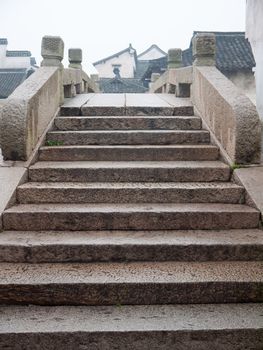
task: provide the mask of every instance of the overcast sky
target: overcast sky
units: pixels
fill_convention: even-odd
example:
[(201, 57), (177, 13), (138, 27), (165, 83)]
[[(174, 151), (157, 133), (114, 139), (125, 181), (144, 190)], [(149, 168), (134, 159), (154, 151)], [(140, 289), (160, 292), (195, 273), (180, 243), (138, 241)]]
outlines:
[(194, 30), (217, 31), (245, 31), (245, 0), (41, 0), (0, 0), (0, 37), (9, 39), (8, 50), (30, 50), (40, 64), (40, 57), (41, 38), (45, 35), (60, 35), (65, 43), (65, 54), (64, 65), (67, 66), (67, 48), (72, 47), (80, 47), (83, 51), (83, 66), (91, 73), (91, 63), (126, 48), (131, 43), (136, 50), (138, 54), (146, 49), (152, 44), (156, 44), (165, 51), (172, 47), (187, 48)]

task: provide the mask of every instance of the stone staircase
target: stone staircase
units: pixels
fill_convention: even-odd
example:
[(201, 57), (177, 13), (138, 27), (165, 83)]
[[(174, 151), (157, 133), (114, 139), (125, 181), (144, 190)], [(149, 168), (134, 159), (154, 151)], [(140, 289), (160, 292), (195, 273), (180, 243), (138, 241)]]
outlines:
[(201, 119), (193, 115), (193, 109), (190, 105), (170, 112), (166, 109), (133, 107), (131, 115), (120, 116), (116, 108), (105, 110), (90, 108), (78, 109), (62, 108), (53, 128), (46, 136), (48, 146), (41, 147), (38, 161), (29, 168), (29, 182), (17, 187), (17, 204), (5, 211), (3, 216), (4, 230), (0, 237), (0, 303), (8, 305), (0, 307), (0, 349), (82, 349), (97, 350), (118, 349), (185, 350), (220, 349), (224, 350), (263, 349), (263, 307), (260, 303), (263, 299), (263, 239), (259, 224), (259, 211), (244, 204), (244, 189), (231, 181), (231, 168), (219, 160), (219, 151), (210, 141), (210, 134), (202, 128)]

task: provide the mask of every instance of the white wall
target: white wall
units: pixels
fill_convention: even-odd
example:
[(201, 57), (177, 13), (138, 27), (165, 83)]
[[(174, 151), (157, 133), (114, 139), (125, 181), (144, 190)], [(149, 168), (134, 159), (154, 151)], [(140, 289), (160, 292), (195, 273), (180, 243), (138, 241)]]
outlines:
[(0, 45), (0, 69), (13, 68), (28, 68), (31, 66), (30, 61), (30, 57), (22, 57), (24, 56), (18, 57), (6, 57), (7, 45)]
[(94, 66), (97, 70), (100, 78), (114, 78), (115, 74), (113, 73), (113, 69), (114, 69), (113, 65), (121, 65), (120, 70), (120, 74), (122, 78), (134, 78), (135, 62), (134, 54), (130, 54), (128, 51), (118, 56), (120, 57), (115, 57), (97, 65)]
[(257, 109), (260, 116), (263, 121), (263, 0), (247, 0), (246, 17), (246, 35), (251, 44), (256, 63), (255, 75), (256, 81), (256, 99)]

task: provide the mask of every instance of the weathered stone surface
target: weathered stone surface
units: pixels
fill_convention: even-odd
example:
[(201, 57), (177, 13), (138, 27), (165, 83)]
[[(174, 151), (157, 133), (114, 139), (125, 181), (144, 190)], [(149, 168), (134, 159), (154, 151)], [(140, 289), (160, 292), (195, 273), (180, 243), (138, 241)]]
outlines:
[(41, 50), (41, 54), (43, 58), (43, 61), (41, 62), (41, 66), (52, 66), (52, 67), (56, 66), (62, 68), (63, 66), (61, 62), (63, 60), (64, 54), (64, 43), (62, 39), (60, 37), (56, 36), (44, 36), (42, 39)]
[(54, 67), (43, 67), (39, 69), (27, 79), (10, 95), (6, 103), (1, 110), (0, 125), (0, 132), (1, 146), (4, 159), (9, 160), (27, 160), (31, 154), (36, 145), (38, 140), (57, 111), (60, 103), (60, 89), (59, 87), (61, 83), (59, 70)]
[(31, 182), (18, 187), (17, 196), (19, 203), (100, 203), (194, 203), (241, 203), (243, 199), (244, 188), (231, 183), (88, 183), (38, 183)]
[(52, 264), (15, 264), (1, 263), (0, 276), (0, 304), (22, 304), (57, 305), (65, 304), (70, 305), (82, 305), (169, 304), (214, 303), (263, 302), (263, 262), (231, 262), (140, 262), (126, 263)]
[(6, 208), (16, 202), (16, 189), (18, 185), (27, 179), (27, 171), (25, 168), (21, 167), (6, 167), (0, 166), (0, 232), (2, 229), (2, 213), (5, 209)]
[(263, 167), (261, 166), (259, 167), (242, 168), (234, 170), (234, 176), (235, 180), (243, 186), (246, 190), (246, 198), (248, 204), (258, 208), (263, 216), (263, 195), (262, 191), (263, 187)]
[(178, 68), (182, 66), (182, 50), (178, 48), (173, 48), (168, 50), (168, 69)]
[(57, 117), (55, 120), (55, 127), (59, 130), (74, 130), (78, 131), (83, 130), (101, 130), (105, 129), (106, 130), (110, 129), (119, 130), (138, 130), (142, 129), (147, 130), (147, 129), (188, 130), (197, 130), (201, 129), (201, 118), (192, 116), (174, 117), (164, 116), (160, 117), (156, 116), (151, 117), (145, 116), (147, 117), (126, 116), (118, 117), (85, 117)]
[(180, 160), (197, 161), (212, 161), (218, 159), (218, 148), (214, 146), (198, 144), (198, 145), (137, 145), (129, 145), (122, 146), (118, 145), (106, 146), (95, 145), (91, 146), (55, 146), (41, 147), (39, 153), (39, 160), (44, 161), (176, 161)]
[(223, 163), (216, 161), (206, 161), (196, 162), (176, 161), (156, 162), (152, 161), (114, 162), (100, 161), (88, 162), (79, 162), (39, 162), (30, 167), (29, 172), (29, 177), (31, 181), (56, 181), (61, 182), (65, 181), (78, 182), (140, 182), (191, 182), (196, 181), (201, 182), (228, 181), (230, 174), (230, 168)]
[(207, 305), (166, 305), (142, 306), (72, 307), (68, 306), (52, 307), (30, 306), (26, 307), (18, 306), (0, 307), (0, 315), (0, 345), (4, 348), (21, 350), (25, 348), (29, 350), (35, 350), (37, 345), (43, 350), (55, 350), (60, 349), (75, 350), (81, 348), (83, 344), (91, 350), (107, 350), (112, 349), (121, 350), (125, 349), (130, 350), (171, 350), (176, 346), (176, 350), (208, 350), (212, 348), (218, 350), (242, 350), (246, 349), (261, 350), (263, 341), (262, 310), (262, 304), (212, 304)]
[(83, 130), (79, 131), (51, 131), (47, 133), (46, 140), (49, 141), (60, 141), (64, 145), (109, 145), (148, 144), (160, 145), (171, 144), (198, 144), (209, 143), (210, 139), (210, 135), (209, 132), (202, 130), (110, 130), (112, 131), (104, 130)]
[(75, 231), (73, 235), (72, 231), (31, 231), (5, 231), (0, 236), (0, 262), (25, 262), (30, 263), (75, 262), (142, 261), (156, 261), (157, 256), (159, 261), (262, 261), (263, 255), (263, 236), (261, 230), (236, 230), (218, 231), (147, 231)]
[(95, 204), (88, 204), (23, 204), (7, 209), (3, 214), (3, 228), (6, 230), (113, 230), (147, 230), (178, 229), (187, 230), (194, 229), (228, 229), (255, 228), (259, 226), (259, 211), (244, 205), (199, 203), (195, 204), (185, 203), (173, 203), (121, 204), (111, 204), (107, 203)]
[(74, 68), (76, 68), (81, 69), (82, 57), (82, 49), (78, 48), (71, 48), (68, 50), (68, 54), (69, 62), (70, 62), (69, 67)]
[(160, 73), (152, 73), (151, 76), (151, 82), (154, 82), (160, 77)]
[(81, 107), (91, 99), (95, 96), (94, 95), (93, 93), (88, 93), (90, 94), (81, 94), (77, 95), (73, 98), (65, 99), (65, 101), (63, 105), (61, 106), (60, 111), (60, 115), (65, 116), (77, 116), (81, 114)]
[(194, 36), (192, 43), (193, 47), (193, 56), (194, 60), (193, 65), (198, 66), (215, 66), (216, 42), (215, 34), (213, 33), (199, 33)]
[(203, 119), (218, 142), (218, 144), (221, 148), (222, 153), (225, 153), (227, 158), (233, 163), (241, 164), (256, 163), (260, 162), (261, 134), (261, 123), (256, 108), (248, 98), (244, 95), (226, 78), (214, 67), (194, 67), (194, 80), (192, 88), (193, 96), (193, 102), (198, 112)]

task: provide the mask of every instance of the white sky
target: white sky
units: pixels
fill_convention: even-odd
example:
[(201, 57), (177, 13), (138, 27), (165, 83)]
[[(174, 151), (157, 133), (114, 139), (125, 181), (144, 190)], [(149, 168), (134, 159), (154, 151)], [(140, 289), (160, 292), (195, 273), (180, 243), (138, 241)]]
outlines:
[(67, 55), (67, 48), (72, 47), (80, 47), (83, 51), (83, 66), (90, 73), (92, 69), (91, 63), (126, 48), (131, 42), (138, 54), (154, 43), (167, 52), (170, 47), (188, 48), (193, 30), (220, 31), (245, 31), (245, 0), (99, 0), (0, 0), (0, 37), (8, 39), (8, 50), (30, 50), (40, 64), (41, 59), (40, 52), (42, 35), (60, 35), (65, 42), (65, 54), (64, 65), (68, 66)]

